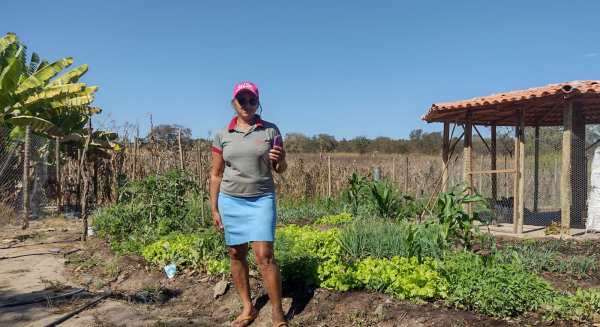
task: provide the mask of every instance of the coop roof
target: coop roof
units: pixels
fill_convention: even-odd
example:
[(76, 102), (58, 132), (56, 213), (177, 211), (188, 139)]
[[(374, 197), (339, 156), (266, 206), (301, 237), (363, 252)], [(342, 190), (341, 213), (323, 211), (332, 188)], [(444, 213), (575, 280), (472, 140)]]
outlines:
[(561, 84), (551, 84), (546, 86), (495, 94), (488, 96), (465, 100), (433, 104), (426, 115), (421, 118), (429, 123), (436, 122), (450, 122), (464, 125), (467, 111), (472, 113), (473, 124), (480, 125), (515, 126), (515, 109), (521, 109), (525, 111), (525, 126), (556, 126), (563, 125), (564, 106), (566, 98), (582, 102), (583, 119), (585, 124), (600, 124), (600, 80), (590, 81), (581, 81), (577, 80)]

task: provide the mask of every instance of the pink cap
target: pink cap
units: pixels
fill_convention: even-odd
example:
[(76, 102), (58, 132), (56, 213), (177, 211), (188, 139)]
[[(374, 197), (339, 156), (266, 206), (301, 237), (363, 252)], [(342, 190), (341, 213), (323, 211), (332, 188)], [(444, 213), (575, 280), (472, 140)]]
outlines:
[(234, 88), (233, 98), (234, 96), (234, 99), (237, 95), (237, 94), (244, 91), (248, 91), (252, 93), (257, 97), (259, 97), (259, 94), (258, 89), (256, 85), (249, 82), (243, 82), (239, 84)]

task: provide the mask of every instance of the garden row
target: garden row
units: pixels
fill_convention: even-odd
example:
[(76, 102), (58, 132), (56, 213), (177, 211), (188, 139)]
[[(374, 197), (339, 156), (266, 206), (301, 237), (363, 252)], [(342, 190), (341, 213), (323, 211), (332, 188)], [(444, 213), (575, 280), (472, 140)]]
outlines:
[[(531, 250), (533, 246), (513, 245), (499, 251), (489, 234), (479, 231), (478, 212), (471, 217), (462, 209), (464, 204), (475, 203), (480, 207), (483, 200), (480, 195), (469, 195), (464, 187), (459, 193), (454, 189), (441, 195), (433, 209), (425, 211), (422, 200), (405, 197), (386, 183), (375, 183), (355, 175), (348, 178), (348, 186), (339, 202), (334, 200), (278, 204), (280, 225), (276, 232), (275, 252), (284, 280), (288, 283), (300, 283), (338, 290), (365, 289), (386, 293), (399, 298), (430, 300), (445, 299), (447, 305), (481, 312), (490, 316), (506, 317), (536, 311), (542, 311), (547, 319), (597, 319), (600, 311), (600, 294), (595, 289), (568, 294), (553, 291), (549, 283), (539, 278), (539, 271), (556, 268), (552, 245), (548, 251)], [(201, 219), (200, 190), (187, 171), (173, 170), (161, 176), (154, 175), (144, 180), (132, 182), (120, 190), (120, 204), (97, 209), (94, 224), (98, 235), (109, 240), (111, 248), (117, 253), (128, 252), (144, 256), (149, 263), (161, 266), (171, 263), (210, 274), (229, 274), (229, 260), (224, 238)], [(570, 264), (557, 268), (584, 275), (595, 269), (595, 261), (582, 258), (569, 259)], [(482, 249), (488, 249), (490, 254), (485, 256), (474, 254), (471, 250), (475, 244)], [(247, 258), (253, 270), (259, 270), (252, 256)], [(306, 223), (303, 228), (291, 223), (295, 220)], [(428, 216), (422, 222), (414, 218)]]

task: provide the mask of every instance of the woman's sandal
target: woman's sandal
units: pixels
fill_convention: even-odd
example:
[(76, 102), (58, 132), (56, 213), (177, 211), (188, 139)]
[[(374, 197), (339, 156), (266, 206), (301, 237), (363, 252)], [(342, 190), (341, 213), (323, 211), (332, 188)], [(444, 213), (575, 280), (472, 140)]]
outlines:
[(257, 309), (256, 312), (254, 315), (243, 317), (245, 318), (241, 318), (241, 316), (238, 316), (236, 319), (236, 320), (238, 323), (239, 326), (242, 322), (243, 321), (248, 321), (248, 325), (253, 321), (254, 321), (257, 316), (258, 316), (259, 312)]
[(288, 326), (287, 322), (283, 322), (279, 323), (276, 327), (280, 327), (284, 325), (286, 326), (284, 327), (288, 327)]

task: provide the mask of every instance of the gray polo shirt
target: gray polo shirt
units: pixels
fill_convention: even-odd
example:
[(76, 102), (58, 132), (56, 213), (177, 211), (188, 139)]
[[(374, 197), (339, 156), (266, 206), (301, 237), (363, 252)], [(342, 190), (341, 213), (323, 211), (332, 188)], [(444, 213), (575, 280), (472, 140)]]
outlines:
[(229, 125), (218, 130), (213, 141), (212, 150), (223, 155), (225, 166), (223, 177), (220, 187), (220, 193), (236, 197), (251, 197), (264, 195), (276, 191), (273, 179), (271, 161), (268, 154), (272, 148), (274, 137), (281, 134), (275, 124), (263, 120), (256, 114), (256, 123), (247, 132), (243, 132), (240, 128), (236, 126), (237, 116), (232, 119)]

